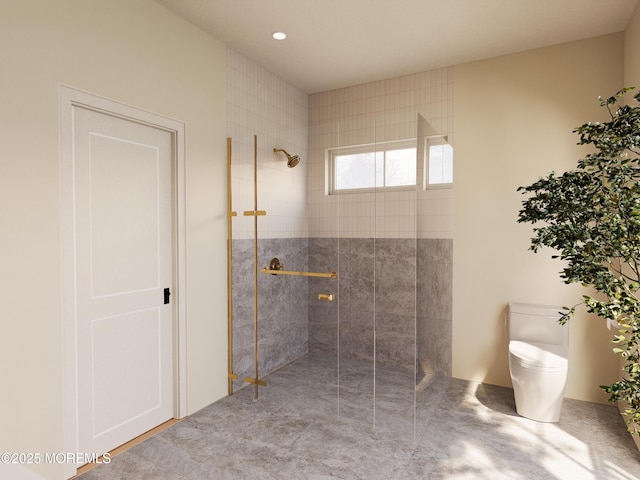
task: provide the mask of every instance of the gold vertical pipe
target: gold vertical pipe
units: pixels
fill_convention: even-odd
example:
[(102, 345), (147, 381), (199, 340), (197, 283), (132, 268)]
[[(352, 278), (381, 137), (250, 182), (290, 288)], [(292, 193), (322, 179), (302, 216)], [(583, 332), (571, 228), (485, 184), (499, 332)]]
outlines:
[[(255, 378), (254, 389), (254, 400), (258, 400), (258, 391), (259, 387), (258, 382), (259, 377), (258, 364), (259, 359), (258, 344), (258, 235), (257, 231), (258, 223), (258, 216), (256, 213), (254, 216), (254, 353)], [(258, 212), (257, 185), (257, 135), (254, 135), (254, 212)]]
[(232, 217), (236, 214), (232, 210), (232, 181), (231, 170), (232, 148), (231, 138), (227, 138), (227, 201), (228, 205), (227, 220), (228, 233), (227, 250), (228, 273), (227, 277), (228, 287), (228, 391), (229, 395), (233, 395), (233, 379), (238, 377), (233, 372), (233, 299), (232, 295), (233, 291), (232, 278)]
[(227, 138), (227, 196), (228, 212), (227, 216), (228, 236), (227, 248), (228, 258), (228, 273), (227, 277), (228, 287), (228, 391), (229, 395), (233, 395), (233, 381), (231, 376), (233, 372), (233, 328), (232, 311), (233, 305), (232, 294), (233, 290), (232, 283), (232, 218), (231, 214), (232, 210), (232, 189), (231, 165), (232, 151), (231, 138)]

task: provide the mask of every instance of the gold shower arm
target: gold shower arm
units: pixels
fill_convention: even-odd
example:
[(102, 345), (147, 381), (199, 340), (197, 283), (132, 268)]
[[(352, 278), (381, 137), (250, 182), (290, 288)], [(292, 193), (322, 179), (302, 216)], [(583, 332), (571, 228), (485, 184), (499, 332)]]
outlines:
[(337, 272), (334, 271), (330, 273), (303, 272), (297, 271), (272, 270), (267, 268), (263, 268), (260, 272), (264, 274), (281, 275), (290, 275), (301, 276), (316, 277), (333, 278), (337, 278)]

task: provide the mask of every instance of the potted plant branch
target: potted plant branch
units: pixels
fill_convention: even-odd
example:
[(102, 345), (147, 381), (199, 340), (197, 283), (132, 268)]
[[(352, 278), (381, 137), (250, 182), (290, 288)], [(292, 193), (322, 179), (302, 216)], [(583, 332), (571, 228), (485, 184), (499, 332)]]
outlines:
[[(599, 99), (600, 105), (608, 110), (610, 118), (607, 122), (586, 123), (574, 130), (579, 136), (579, 145), (591, 145), (595, 150), (579, 161), (576, 168), (559, 175), (554, 172), (530, 185), (517, 188), (526, 196), (517, 221), (535, 224), (530, 249), (536, 252), (544, 245), (558, 251), (553, 257), (565, 262), (559, 277), (567, 284), (579, 282), (594, 294), (587, 294), (559, 320), (564, 324), (573, 315), (577, 306), (583, 304), (589, 312), (615, 324), (618, 329), (612, 341), (615, 345), (613, 351), (624, 359), (623, 376), (613, 384), (599, 387), (609, 394), (611, 402), (622, 401), (625, 408), (623, 412), (630, 433), (640, 434), (640, 149), (640, 105), (629, 106), (620, 101), (623, 95), (633, 88), (623, 88), (612, 97)], [(640, 92), (633, 97), (640, 104)]]

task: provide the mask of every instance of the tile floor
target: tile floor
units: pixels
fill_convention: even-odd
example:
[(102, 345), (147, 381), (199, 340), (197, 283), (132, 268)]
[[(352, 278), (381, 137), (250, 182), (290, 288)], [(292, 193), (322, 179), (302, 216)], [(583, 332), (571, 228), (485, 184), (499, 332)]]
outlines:
[(266, 377), (269, 386), (260, 388), (258, 401), (253, 400), (253, 387), (248, 387), (207, 407), (112, 459), (110, 464), (97, 467), (80, 476), (79, 480), (108, 480), (329, 479), (406, 480), (417, 479), (520, 479), (623, 480), (640, 479), (640, 455), (628, 433), (616, 407), (565, 399), (560, 422), (556, 424), (539, 423), (516, 415), (512, 389), (441, 377), (425, 377), (415, 390), (413, 376), (341, 359), (339, 371), (335, 359), (308, 355)]

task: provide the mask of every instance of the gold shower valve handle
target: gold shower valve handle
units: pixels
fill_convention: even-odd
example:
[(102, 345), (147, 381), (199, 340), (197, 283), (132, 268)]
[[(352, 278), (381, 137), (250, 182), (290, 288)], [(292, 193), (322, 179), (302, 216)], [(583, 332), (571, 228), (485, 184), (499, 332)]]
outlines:
[(318, 300), (321, 300), (333, 302), (334, 296), (333, 294), (324, 294), (320, 293), (322, 294), (318, 294)]

